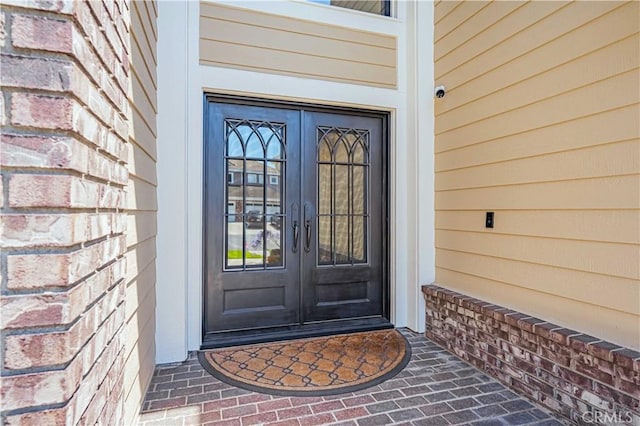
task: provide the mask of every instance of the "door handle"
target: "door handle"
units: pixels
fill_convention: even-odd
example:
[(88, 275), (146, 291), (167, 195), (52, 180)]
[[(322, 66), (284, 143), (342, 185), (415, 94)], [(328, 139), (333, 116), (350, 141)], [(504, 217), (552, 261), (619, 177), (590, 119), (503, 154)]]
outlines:
[(291, 216), (293, 231), (293, 243), (292, 252), (297, 254), (297, 248), (299, 239), (299, 235), (298, 212), (298, 205), (295, 203), (293, 203), (291, 209)]
[(310, 220), (305, 220), (306, 237), (305, 242), (305, 252), (308, 253), (310, 252), (311, 234), (311, 227)]
[(298, 221), (294, 220), (293, 223), (293, 245), (292, 252), (295, 253), (297, 252), (297, 248), (299, 236), (299, 228)]
[(310, 253), (311, 237), (311, 223), (312, 209), (311, 205), (308, 201), (304, 206), (304, 223), (306, 235), (305, 238), (305, 245), (304, 249), (306, 253)]

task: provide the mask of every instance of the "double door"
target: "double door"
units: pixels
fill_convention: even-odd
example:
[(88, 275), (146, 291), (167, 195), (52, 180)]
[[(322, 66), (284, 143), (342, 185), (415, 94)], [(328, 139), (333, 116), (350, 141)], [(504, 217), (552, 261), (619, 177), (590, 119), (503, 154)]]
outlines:
[(204, 346), (318, 334), (329, 331), (345, 331), (388, 326), (385, 241), (386, 229), (385, 146), (386, 116), (378, 114), (304, 108), (278, 104), (247, 104), (232, 100), (205, 97), (205, 239)]

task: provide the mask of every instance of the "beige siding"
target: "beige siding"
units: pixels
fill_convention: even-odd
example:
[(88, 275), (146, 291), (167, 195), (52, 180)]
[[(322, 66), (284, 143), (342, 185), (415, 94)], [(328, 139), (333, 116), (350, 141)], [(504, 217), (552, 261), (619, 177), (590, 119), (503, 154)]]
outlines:
[[(447, 86), (447, 97), (435, 101), (436, 233), (436, 279), (441, 285), (636, 349), (640, 348), (640, 2), (453, 2), (443, 1), (435, 4), (435, 82)], [(484, 228), (485, 211), (495, 211), (495, 229)]]
[(218, 4), (202, 2), (200, 21), (200, 64), (311, 78), (382, 87), (395, 88), (397, 83), (396, 42), (395, 37), (326, 24), (300, 20)]
[(134, 424), (155, 365), (155, 287), (156, 283), (155, 266), (156, 251), (155, 246), (157, 201), (156, 196), (156, 138), (157, 90), (156, 69), (157, 15), (156, 6), (151, 2), (136, 2), (130, 2), (131, 24), (131, 89), (129, 95), (131, 109), (130, 134), (130, 145), (128, 159), (129, 178), (127, 202), (128, 219), (127, 224), (127, 252), (125, 256), (127, 264), (126, 319), (123, 338), (126, 350), (124, 372), (125, 424)]

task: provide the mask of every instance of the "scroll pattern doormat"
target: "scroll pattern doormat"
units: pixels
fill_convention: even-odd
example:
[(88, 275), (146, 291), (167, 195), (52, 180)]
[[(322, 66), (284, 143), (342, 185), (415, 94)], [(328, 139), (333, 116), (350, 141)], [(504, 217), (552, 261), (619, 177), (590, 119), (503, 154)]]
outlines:
[(411, 356), (410, 345), (397, 330), (374, 331), (243, 346), (199, 352), (198, 357), (201, 364), (213, 376), (229, 384), (252, 391), (277, 395), (296, 396), (319, 396), (351, 392), (375, 385), (394, 376), (405, 367)]

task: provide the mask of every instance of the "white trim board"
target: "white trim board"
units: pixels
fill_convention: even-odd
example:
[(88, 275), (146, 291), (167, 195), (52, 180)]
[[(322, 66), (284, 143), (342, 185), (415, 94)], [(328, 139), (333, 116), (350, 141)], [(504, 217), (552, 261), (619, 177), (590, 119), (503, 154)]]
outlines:
[(331, 14), (335, 23), (347, 22), (360, 29), (386, 31), (396, 36), (398, 41), (398, 86), (397, 90), (199, 65), (199, 2), (160, 2), (159, 36), (158, 191), (158, 271), (156, 325), (156, 351), (158, 364), (185, 360), (188, 351), (200, 349), (202, 335), (202, 285), (203, 93), (210, 92), (380, 110), (390, 112), (390, 252), (391, 320), (398, 326), (406, 326), (418, 331), (424, 330), (424, 307), (419, 284), (432, 282), (435, 274), (434, 257), (433, 170), (433, 101), (430, 95), (433, 85), (433, 3), (397, 2), (399, 19), (364, 15), (346, 10), (297, 1), (287, 2), (251, 2), (252, 7), (264, 7), (264, 11), (307, 19), (327, 18)]

